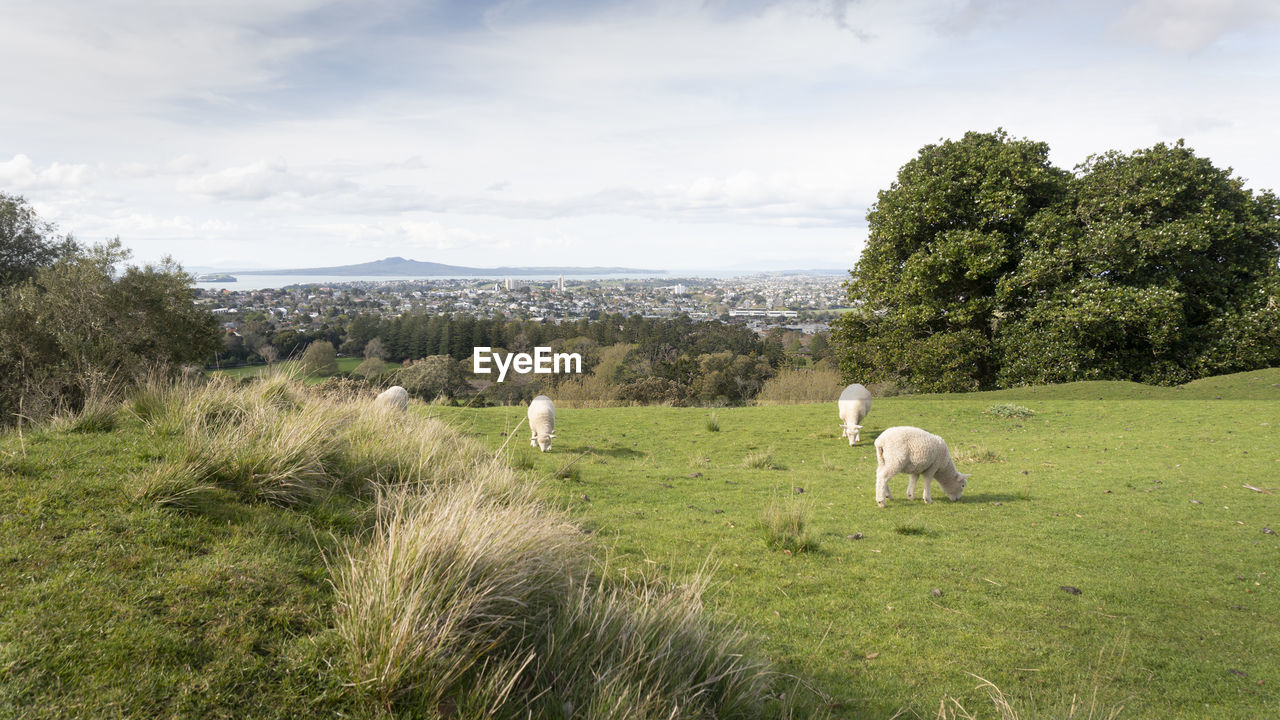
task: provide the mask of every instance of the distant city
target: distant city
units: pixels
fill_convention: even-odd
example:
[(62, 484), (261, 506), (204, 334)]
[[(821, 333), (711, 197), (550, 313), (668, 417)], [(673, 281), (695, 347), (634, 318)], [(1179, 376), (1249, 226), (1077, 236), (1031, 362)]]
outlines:
[(777, 325), (810, 333), (826, 331), (830, 322), (845, 304), (844, 277), (833, 275), (769, 275), (723, 278), (574, 279), (530, 280), (525, 278), (477, 279), (438, 278), (411, 280), (367, 280), (298, 285), (266, 289), (196, 288), (196, 302), (211, 309), (230, 331), (247, 318), (266, 319), (277, 329), (316, 330), (359, 314), (388, 317), (414, 313), (445, 314), (461, 313), (485, 317), (501, 315), (509, 318), (553, 322), (575, 321), (612, 313), (653, 317), (672, 317), (684, 314), (695, 320), (717, 320), (740, 323), (761, 331)]

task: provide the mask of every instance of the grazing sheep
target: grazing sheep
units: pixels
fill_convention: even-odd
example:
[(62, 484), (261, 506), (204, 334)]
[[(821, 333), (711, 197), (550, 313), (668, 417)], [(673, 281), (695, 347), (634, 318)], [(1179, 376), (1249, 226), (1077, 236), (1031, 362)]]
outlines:
[(927, 503), (931, 502), (931, 481), (936, 479), (950, 500), (958, 501), (970, 475), (957, 472), (945, 441), (941, 437), (915, 427), (899, 426), (886, 429), (876, 438), (875, 443), (878, 464), (876, 480), (876, 503), (884, 508), (886, 498), (892, 499), (888, 486), (889, 480), (897, 474), (906, 472), (910, 476), (906, 499), (914, 499), (916, 482), (919, 475), (924, 477), (923, 499)]
[(531, 446), (538, 447), (541, 452), (549, 452), (552, 448), (552, 440), (555, 436), (554, 432), (555, 420), (555, 411), (554, 404), (550, 398), (544, 395), (539, 395), (530, 402), (527, 413), (528, 420), (532, 435), (531, 440)]
[(838, 412), (841, 420), (842, 436), (847, 437), (851, 446), (857, 442), (860, 436), (861, 422), (871, 408), (872, 400), (870, 393), (863, 385), (855, 383), (845, 388), (842, 392), (838, 402)]
[(377, 396), (374, 401), (377, 406), (392, 410), (407, 411), (408, 395), (407, 391), (401, 386), (392, 386)]

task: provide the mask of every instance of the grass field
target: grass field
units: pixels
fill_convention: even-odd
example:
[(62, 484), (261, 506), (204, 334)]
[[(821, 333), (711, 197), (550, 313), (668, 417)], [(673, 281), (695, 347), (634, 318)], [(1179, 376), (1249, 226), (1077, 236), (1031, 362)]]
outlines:
[[(248, 366), (220, 369), (211, 372), (220, 373), (235, 378), (253, 377), (268, 372), (269, 366), (265, 365)], [(339, 357), (337, 362), (340, 373), (350, 373), (363, 362), (363, 358), (345, 357)], [(271, 370), (288, 374), (296, 372), (296, 361), (286, 360), (270, 366)], [(401, 363), (387, 363), (387, 370), (391, 371), (401, 367)], [(307, 377), (307, 382), (321, 382), (324, 378), (316, 376)]]
[[(614, 576), (683, 578), (710, 564), (714, 579), (703, 600), (710, 611), (738, 619), (777, 666), (813, 688), (807, 706), (844, 718), (934, 717), (1001, 717), (976, 675), (997, 685), (1022, 718), (1255, 718), (1280, 716), (1280, 535), (1280, 485), (1280, 369), (1193, 382), (1181, 389), (1100, 382), (965, 395), (876, 399), (856, 448), (840, 437), (834, 404), (717, 409), (642, 407), (558, 411), (556, 449), (546, 455), (529, 448), (522, 407), (477, 409), (413, 406), (504, 452), (582, 525)], [(366, 503), (338, 492), (284, 509), (217, 489), (202, 512), (180, 512), (141, 497), (138, 487), (166, 461), (183, 462), (182, 435), (165, 435), (119, 413), (110, 422), (0, 434), (0, 717), (228, 717), (415, 717), (414, 711), (371, 705), (341, 668), (345, 642), (336, 625), (333, 559), (369, 529)], [(905, 476), (893, 480), (894, 498), (884, 510), (875, 507), (873, 438), (887, 426), (916, 424), (944, 435), (971, 478), (961, 503), (905, 501)], [(765, 515), (789, 533), (802, 517), (804, 542), (766, 543)], [(985, 411), (1007, 403), (1030, 408), (1034, 416), (1003, 418)], [(376, 441), (367, 450), (387, 454), (396, 443)]]
[[(524, 426), (510, 442), (514, 461), (554, 480), (560, 500), (592, 530), (619, 570), (653, 567), (677, 575), (713, 561), (718, 582), (709, 602), (740, 617), (788, 671), (807, 678), (841, 718), (936, 717), (944, 697), (986, 717), (993, 705), (974, 674), (996, 684), (1026, 717), (1094, 716), (1239, 718), (1280, 717), (1280, 537), (1263, 529), (1280, 530), (1280, 369), (1193, 382), (1181, 389), (1106, 382), (961, 395), (877, 399), (856, 448), (840, 437), (834, 404), (714, 410), (720, 430), (709, 429), (710, 410), (656, 407), (560, 410), (554, 452), (542, 455), (529, 447)], [(883, 511), (874, 505), (874, 438), (891, 425), (918, 425), (945, 436), (970, 480), (961, 503), (906, 501), (904, 475), (891, 482), (895, 497)], [(772, 503), (801, 505), (815, 550), (791, 554), (767, 547), (759, 518)], [(523, 408), (430, 409), (496, 448), (523, 417)], [(1009, 402), (1034, 410), (1028, 419), (1004, 419), (983, 411)]]

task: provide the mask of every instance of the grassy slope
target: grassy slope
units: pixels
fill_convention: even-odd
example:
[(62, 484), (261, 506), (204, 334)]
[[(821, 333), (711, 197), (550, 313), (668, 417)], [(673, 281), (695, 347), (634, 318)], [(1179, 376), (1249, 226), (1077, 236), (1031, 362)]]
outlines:
[[(269, 366), (265, 365), (248, 366), (222, 369), (212, 372), (221, 373), (235, 378), (252, 377), (268, 372)], [(363, 362), (363, 358), (347, 357), (337, 358), (339, 372), (350, 373)], [(285, 360), (275, 365), (276, 370), (288, 374), (293, 372), (297, 362)], [(388, 371), (397, 369), (401, 367), (401, 363), (387, 363)], [(313, 376), (308, 378), (308, 382), (321, 382), (323, 378)]]
[(321, 554), (354, 527), (356, 513), (353, 507), (333, 503), (294, 513), (227, 500), (222, 513), (206, 517), (177, 513), (134, 498), (130, 485), (158, 459), (156, 440), (136, 426), (107, 433), (55, 433), (0, 436), (0, 717), (279, 717), (322, 716), (358, 711), (325, 661), (338, 642), (332, 630), (333, 596)]
[[(1026, 709), (1052, 710), (1096, 689), (1109, 708), (1124, 704), (1126, 717), (1264, 717), (1280, 709), (1280, 593), (1280, 538), (1261, 532), (1266, 525), (1280, 531), (1280, 371), (1270, 370), (1191, 383), (1180, 391), (1120, 383), (1090, 383), (964, 395), (877, 399), (857, 448), (840, 439), (833, 405), (718, 409), (721, 432), (709, 432), (704, 409), (640, 408), (559, 411), (554, 454), (531, 453), (524, 427), (513, 441), (519, 460), (549, 474), (581, 454), (577, 478), (560, 481), (560, 497), (613, 550), (618, 570), (655, 565), (684, 571), (714, 556), (721, 585), (711, 602), (740, 616), (787, 669), (808, 677), (839, 704), (840, 716), (882, 718), (901, 710), (932, 717), (942, 696), (953, 695), (972, 711), (989, 705), (968, 672), (992, 680)], [(991, 451), (999, 461), (959, 465), (973, 475), (962, 503), (905, 501), (905, 475), (892, 482), (896, 498), (885, 511), (874, 506), (874, 439), (881, 429), (904, 423), (941, 433), (957, 451)], [(774, 498), (807, 502), (819, 552), (790, 556), (767, 549), (756, 524), (762, 510)], [(523, 416), (523, 408), (455, 409), (434, 409), (496, 447)], [(1028, 420), (1002, 420), (981, 412), (998, 401), (1024, 404), (1038, 413)], [(776, 469), (746, 469), (742, 459), (751, 451), (772, 448)], [(1276, 492), (1262, 495), (1241, 487), (1246, 483)]]

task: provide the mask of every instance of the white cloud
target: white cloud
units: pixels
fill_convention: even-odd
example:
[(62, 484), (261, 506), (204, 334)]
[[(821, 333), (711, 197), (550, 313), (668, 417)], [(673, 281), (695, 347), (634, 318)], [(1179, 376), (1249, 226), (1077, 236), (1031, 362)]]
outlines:
[(227, 200), (262, 200), (282, 195), (297, 196), (316, 196), (354, 188), (354, 183), (332, 173), (312, 172), (299, 173), (291, 172), (284, 161), (257, 161), (247, 165), (228, 168), (191, 179), (186, 179), (178, 181), (178, 189), (184, 192)]
[(39, 190), (73, 188), (83, 186), (87, 180), (89, 173), (88, 166), (83, 164), (67, 164), (54, 162), (42, 167), (38, 166), (25, 154), (17, 154), (8, 161), (0, 163), (0, 185), (16, 190)]
[(1203, 50), (1231, 33), (1255, 28), (1260, 23), (1274, 23), (1280, 16), (1280, 6), (1273, 0), (1140, 0), (1126, 9), (1117, 22), (1117, 30), (1164, 49), (1188, 53)]

